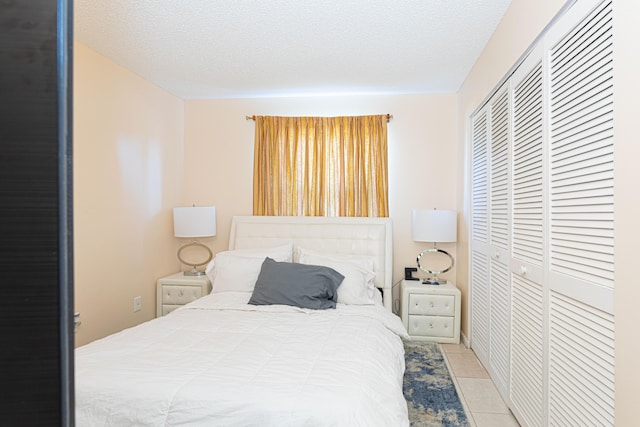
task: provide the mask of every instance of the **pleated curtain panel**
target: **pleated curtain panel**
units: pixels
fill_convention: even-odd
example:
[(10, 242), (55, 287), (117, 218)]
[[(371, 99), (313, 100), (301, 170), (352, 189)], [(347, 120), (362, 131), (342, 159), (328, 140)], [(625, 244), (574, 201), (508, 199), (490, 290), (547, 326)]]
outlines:
[(388, 204), (387, 115), (374, 115), (369, 116), (317, 117), (297, 117), (255, 116), (254, 178), (253, 215), (383, 217), (388, 217)]

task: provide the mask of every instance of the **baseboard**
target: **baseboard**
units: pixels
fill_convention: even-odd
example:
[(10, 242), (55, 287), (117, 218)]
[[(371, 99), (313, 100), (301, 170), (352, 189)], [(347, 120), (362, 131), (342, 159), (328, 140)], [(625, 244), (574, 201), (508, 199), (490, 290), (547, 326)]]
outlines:
[(470, 342), (464, 333), (461, 330), (460, 335), (460, 337), (461, 341), (464, 345), (466, 348), (470, 348)]

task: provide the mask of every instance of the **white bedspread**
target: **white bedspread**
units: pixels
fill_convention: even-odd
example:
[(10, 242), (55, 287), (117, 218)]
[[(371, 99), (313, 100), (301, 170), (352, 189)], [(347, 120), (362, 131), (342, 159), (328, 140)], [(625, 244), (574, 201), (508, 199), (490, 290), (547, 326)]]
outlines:
[(253, 306), (246, 304), (249, 295), (237, 293), (219, 293), (202, 298), (168, 315), (78, 348), (76, 352), (76, 424), (81, 427), (98, 426), (317, 426), (368, 426), (395, 427), (408, 426), (407, 406), (402, 393), (404, 354), (400, 337), (406, 334), (399, 318), (380, 306), (347, 306), (339, 304), (335, 310), (307, 310), (284, 306)]

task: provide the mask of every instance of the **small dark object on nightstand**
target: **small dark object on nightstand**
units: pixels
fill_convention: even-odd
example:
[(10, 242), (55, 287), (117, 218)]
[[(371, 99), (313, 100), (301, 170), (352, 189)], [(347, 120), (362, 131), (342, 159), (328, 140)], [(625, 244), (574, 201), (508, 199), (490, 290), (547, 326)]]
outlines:
[(413, 272), (417, 272), (417, 268), (409, 267), (405, 267), (405, 280), (412, 280), (416, 281), (420, 279), (418, 278), (413, 277)]

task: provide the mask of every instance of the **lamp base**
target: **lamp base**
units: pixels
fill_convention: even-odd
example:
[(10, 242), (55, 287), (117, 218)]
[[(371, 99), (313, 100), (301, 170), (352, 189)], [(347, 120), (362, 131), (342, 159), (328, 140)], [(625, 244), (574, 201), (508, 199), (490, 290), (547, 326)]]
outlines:
[(204, 276), (206, 273), (203, 271), (197, 271), (191, 270), (189, 271), (185, 271), (184, 270), (183, 275), (188, 276)]
[(424, 279), (422, 280), (422, 284), (432, 285), (436, 285), (447, 284), (447, 280), (445, 279), (433, 278), (435, 279)]
[[(421, 252), (417, 257), (417, 265), (420, 270), (428, 274), (434, 275), (431, 279), (427, 278), (422, 280), (422, 284), (435, 285), (439, 285), (448, 283), (446, 279), (440, 279), (437, 275), (447, 272), (453, 268), (454, 264), (454, 258), (447, 252), (441, 249), (438, 249), (434, 243), (434, 248), (428, 249)], [(450, 265), (444, 269), (440, 270), (434, 270), (425, 267), (421, 265), (421, 258), (428, 253), (440, 253), (446, 255), (450, 261)]]
[[(201, 266), (208, 264), (213, 258), (213, 254), (209, 247), (197, 241), (195, 241), (182, 245), (179, 249), (177, 255), (181, 263), (185, 264), (191, 267), (191, 270), (185, 271), (183, 273), (184, 276), (204, 276), (206, 273), (197, 269), (200, 265)], [(198, 247), (202, 248), (206, 250), (207, 256), (206, 260), (198, 263), (190, 262), (186, 260), (182, 257), (182, 253), (185, 249), (191, 247)]]

